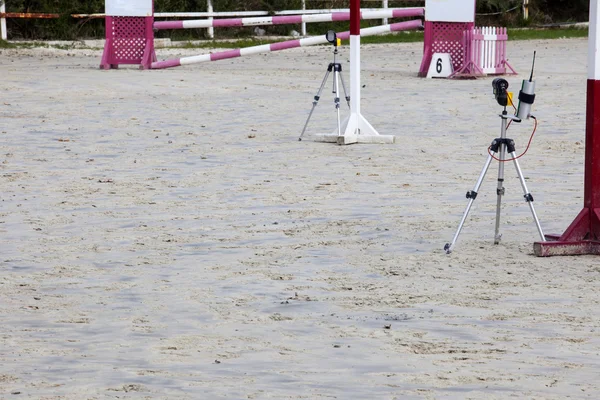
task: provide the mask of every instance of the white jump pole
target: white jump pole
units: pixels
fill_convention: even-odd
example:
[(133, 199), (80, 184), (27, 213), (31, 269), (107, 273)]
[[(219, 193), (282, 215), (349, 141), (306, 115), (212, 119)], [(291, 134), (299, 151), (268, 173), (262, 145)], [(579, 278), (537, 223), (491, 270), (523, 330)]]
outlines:
[[(209, 13), (213, 13), (214, 9), (213, 8), (212, 0), (207, 0), (207, 12)], [(208, 35), (210, 39), (214, 39), (214, 26), (213, 28), (212, 26), (208, 28)], [(209, 17), (211, 18), (207, 18), (211, 21), (213, 20), (213, 17)]]
[[(307, 25), (304, 21), (301, 25), (301, 34), (302, 36), (306, 36), (307, 34)], [(302, 10), (305, 11), (306, 9), (306, 0), (302, 0)]]
[(360, 0), (351, 0), (350, 7), (350, 84), (351, 88), (350, 93), (350, 114), (344, 123), (345, 127), (343, 135), (323, 135), (321, 140), (320, 134), (315, 139), (330, 142), (333, 136), (336, 142), (341, 145), (359, 143), (395, 143), (395, 136), (385, 135), (380, 135), (375, 129), (361, 114), (361, 95), (360, 91), (361, 87), (360, 72), (361, 72), (360, 53), (360, 23), (361, 17)]
[[(7, 40), (7, 36), (6, 19), (4, 18), (0, 18), (0, 38), (3, 40)], [(4, 0), (0, 0), (0, 13), (4, 13), (6, 12)]]
[[(383, 0), (382, 3), (382, 7), (383, 9), (387, 9), (388, 7), (388, 0)], [(388, 24), (388, 20), (389, 19), (385, 18), (382, 21), (383, 26)]]

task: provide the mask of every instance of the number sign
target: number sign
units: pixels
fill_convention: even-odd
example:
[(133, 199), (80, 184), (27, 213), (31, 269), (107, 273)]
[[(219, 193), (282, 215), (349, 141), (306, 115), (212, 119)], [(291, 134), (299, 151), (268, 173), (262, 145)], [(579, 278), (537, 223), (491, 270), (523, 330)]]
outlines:
[(105, 13), (109, 16), (121, 16), (144, 17), (151, 17), (153, 14), (153, 0), (106, 0), (105, 5)]
[(450, 54), (446, 53), (434, 53), (432, 59), (427, 76), (429, 78), (446, 78), (450, 76), (453, 72), (453, 68), (451, 60)]
[(474, 22), (475, 16), (475, 0), (426, 0), (425, 16), (426, 21), (439, 22)]

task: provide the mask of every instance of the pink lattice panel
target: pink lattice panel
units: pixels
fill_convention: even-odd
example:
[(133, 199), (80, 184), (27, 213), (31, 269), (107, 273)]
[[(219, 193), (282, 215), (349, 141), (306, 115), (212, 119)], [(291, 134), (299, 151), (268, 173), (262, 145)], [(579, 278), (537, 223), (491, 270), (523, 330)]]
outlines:
[(151, 63), (156, 60), (154, 52), (154, 36), (152, 28), (153, 21), (153, 17), (114, 17), (106, 16), (106, 41), (101, 64), (101, 68), (107, 69), (116, 68), (121, 64), (129, 64), (140, 65), (144, 68), (150, 68)]
[(474, 23), (441, 22), (437, 22), (425, 21), (424, 52), (421, 66), (419, 72), (419, 76), (426, 76), (434, 53), (448, 53), (450, 54), (454, 70), (458, 70), (462, 67), (465, 56), (465, 51), (463, 39), (464, 31), (474, 27)]

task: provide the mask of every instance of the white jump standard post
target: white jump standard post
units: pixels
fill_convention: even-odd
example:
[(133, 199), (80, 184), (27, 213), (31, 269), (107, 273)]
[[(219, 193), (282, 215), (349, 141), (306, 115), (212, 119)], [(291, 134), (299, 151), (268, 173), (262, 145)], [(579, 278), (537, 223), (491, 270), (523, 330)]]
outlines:
[[(4, 17), (0, 18), (0, 39), (7, 41), (7, 35), (6, 20)], [(4, 0), (0, 0), (0, 14), (6, 12)]]
[(360, 110), (361, 99), (360, 88), (361, 90), (360, 73), (360, 22), (361, 18), (360, 5), (360, 0), (351, 0), (350, 9), (350, 114), (343, 123), (343, 135), (338, 135), (337, 133), (326, 135), (316, 135), (315, 141), (333, 142), (342, 145), (358, 143), (395, 143), (395, 136), (389, 135), (380, 135), (370, 123), (365, 119)]

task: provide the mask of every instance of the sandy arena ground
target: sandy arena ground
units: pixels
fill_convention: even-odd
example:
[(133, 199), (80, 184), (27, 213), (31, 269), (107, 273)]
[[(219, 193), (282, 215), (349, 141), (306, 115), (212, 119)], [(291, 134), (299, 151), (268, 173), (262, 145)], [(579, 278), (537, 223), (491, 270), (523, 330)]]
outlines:
[[(0, 399), (8, 399), (531, 399), (600, 398), (600, 258), (591, 256), (535, 258), (532, 245), (539, 237), (512, 164), (506, 165), (506, 195), (502, 209), (502, 243), (493, 245), (498, 162), (493, 163), (453, 253), (446, 256), (442, 246), (451, 240), (486, 157), (489, 142), (499, 135), (501, 110), (492, 94), (491, 77), (477, 80), (429, 80), (416, 78), (423, 44), (363, 46), (362, 112), (381, 134), (396, 135), (398, 144), (340, 146), (310, 141), (310, 134), (334, 132), (336, 123), (330, 81), (302, 143), (297, 140), (332, 55), (330, 47), (314, 47), (160, 71), (98, 70), (102, 50), (0, 50)], [(582, 208), (587, 40), (509, 42), (510, 62), (521, 75), (507, 78), (515, 92), (528, 74), (534, 49), (538, 51), (536, 114), (541, 123), (530, 150), (520, 161), (545, 233), (562, 233)], [(526, 145), (534, 124), (529, 120), (508, 130), (520, 153)], [(202, 51), (158, 50), (159, 59)], [(348, 47), (341, 48), (343, 64), (348, 65)]]

